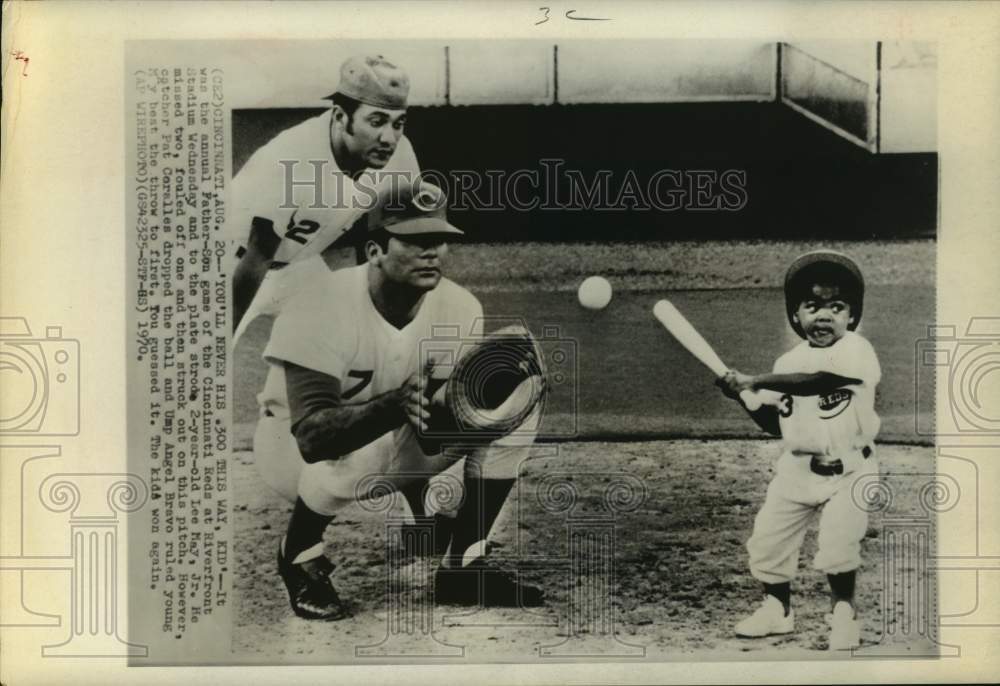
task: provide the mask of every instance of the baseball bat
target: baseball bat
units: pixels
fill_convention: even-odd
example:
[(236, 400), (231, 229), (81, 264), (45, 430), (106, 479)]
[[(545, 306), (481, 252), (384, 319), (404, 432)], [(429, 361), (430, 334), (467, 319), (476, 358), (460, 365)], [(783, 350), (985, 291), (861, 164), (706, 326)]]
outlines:
[[(707, 367), (718, 377), (724, 376), (728, 368), (709, 344), (693, 326), (679, 311), (672, 303), (665, 299), (657, 302), (653, 309), (654, 315), (660, 322), (686, 350)], [(742, 390), (740, 394), (740, 399), (749, 411), (756, 411), (761, 405), (761, 399), (757, 394), (749, 390)]]

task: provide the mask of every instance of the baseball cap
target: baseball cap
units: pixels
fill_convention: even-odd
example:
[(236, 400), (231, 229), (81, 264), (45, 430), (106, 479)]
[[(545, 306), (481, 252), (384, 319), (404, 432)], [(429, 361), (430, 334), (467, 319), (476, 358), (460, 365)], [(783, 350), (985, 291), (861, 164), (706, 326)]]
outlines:
[(864, 278), (858, 265), (848, 256), (832, 250), (818, 250), (801, 255), (790, 266), (786, 273), (784, 287), (788, 320), (798, 335), (804, 337), (804, 333), (793, 317), (805, 289), (818, 282), (828, 282), (837, 284), (841, 289), (844, 300), (850, 303), (853, 320), (848, 326), (848, 330), (855, 330), (860, 322), (862, 313), (865, 287)]
[(447, 198), (443, 190), (430, 183), (419, 181), (413, 184), (403, 184), (392, 192), (380, 196), (368, 215), (368, 230), (383, 229), (394, 235), (442, 234), (465, 234), (461, 230), (446, 221)]
[(410, 84), (407, 74), (400, 68), (380, 55), (362, 55), (348, 58), (341, 66), (340, 81), (336, 92), (375, 107), (397, 110), (406, 108)]

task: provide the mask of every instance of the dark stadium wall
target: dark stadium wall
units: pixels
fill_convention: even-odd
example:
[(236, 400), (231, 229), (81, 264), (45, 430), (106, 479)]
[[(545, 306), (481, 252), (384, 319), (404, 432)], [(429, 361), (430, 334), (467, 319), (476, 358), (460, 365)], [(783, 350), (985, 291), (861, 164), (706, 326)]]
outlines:
[[(938, 161), (936, 153), (872, 154), (778, 103), (730, 103), (410, 107), (407, 129), (423, 169), (436, 171), (452, 180), (449, 190), (458, 205), (449, 215), (475, 241), (565, 241), (830, 238), (835, 239), (895, 239), (935, 237), (937, 226)], [(317, 109), (247, 110), (233, 112), (233, 168), (235, 173), (255, 149), (287, 127), (322, 111)], [(567, 172), (587, 186), (604, 175), (609, 193), (602, 206), (574, 210)], [(484, 173), (490, 171), (505, 180), (521, 169), (517, 196), (532, 209), (512, 209), (509, 202), (499, 202)], [(480, 188), (461, 191), (455, 179), (463, 172), (478, 172), (485, 179)], [(650, 182), (658, 179), (659, 208), (651, 207)], [(476, 202), (498, 209), (473, 208)]]

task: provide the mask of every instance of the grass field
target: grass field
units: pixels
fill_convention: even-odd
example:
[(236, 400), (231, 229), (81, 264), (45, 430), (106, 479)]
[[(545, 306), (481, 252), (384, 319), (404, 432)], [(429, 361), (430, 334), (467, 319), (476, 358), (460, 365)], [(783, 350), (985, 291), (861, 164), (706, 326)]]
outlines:
[[(934, 242), (829, 244), (773, 243), (571, 244), (455, 245), (447, 273), (478, 296), (488, 317), (522, 318), (537, 336), (550, 329), (559, 335), (542, 341), (545, 350), (567, 352), (565, 364), (550, 364), (550, 372), (562, 371), (565, 381), (552, 387), (543, 428), (549, 438), (634, 438), (720, 436), (755, 437), (760, 433), (735, 404), (724, 399), (712, 383), (712, 376), (672, 339), (650, 314), (657, 299), (669, 297), (731, 366), (750, 372), (769, 371), (776, 357), (799, 341), (786, 322), (781, 285), (785, 266), (801, 252), (822, 246), (846, 251), (862, 263), (868, 286), (861, 332), (874, 344), (884, 372), (876, 406), (884, 422), (880, 439), (897, 442), (927, 442), (915, 430), (916, 411), (931, 407), (931, 387), (915, 388), (915, 346), (934, 319)], [(262, 318), (251, 328), (237, 352), (236, 424), (238, 446), (247, 446), (256, 411), (255, 394), (261, 389), (266, 368), (260, 357), (271, 322)], [(589, 274), (606, 275), (616, 289), (613, 301), (604, 311), (590, 312), (577, 305), (574, 289)]]

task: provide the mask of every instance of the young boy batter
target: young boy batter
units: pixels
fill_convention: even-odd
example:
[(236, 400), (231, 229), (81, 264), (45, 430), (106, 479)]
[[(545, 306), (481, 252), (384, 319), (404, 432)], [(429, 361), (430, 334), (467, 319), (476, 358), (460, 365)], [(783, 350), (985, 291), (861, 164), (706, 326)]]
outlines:
[(867, 529), (867, 512), (852, 499), (852, 487), (858, 478), (878, 471), (872, 443), (881, 423), (874, 409), (875, 390), (882, 374), (871, 343), (854, 331), (861, 319), (865, 282), (857, 265), (849, 258), (833, 251), (817, 251), (801, 256), (789, 268), (785, 281), (786, 310), (790, 325), (804, 341), (777, 359), (773, 373), (750, 376), (732, 370), (718, 382), (726, 396), (737, 398), (741, 390), (759, 391), (764, 404), (750, 415), (763, 430), (782, 437), (784, 449), (747, 545), (751, 574), (763, 583), (765, 598), (759, 609), (734, 627), (738, 637), (758, 637), (794, 631), (794, 613), (790, 606), (790, 583), (796, 574), (800, 549), (813, 511), (822, 508), (814, 567), (826, 573), (831, 588), (830, 650), (851, 649), (860, 645), (860, 628), (854, 605), (855, 575), (861, 563), (860, 544)]

